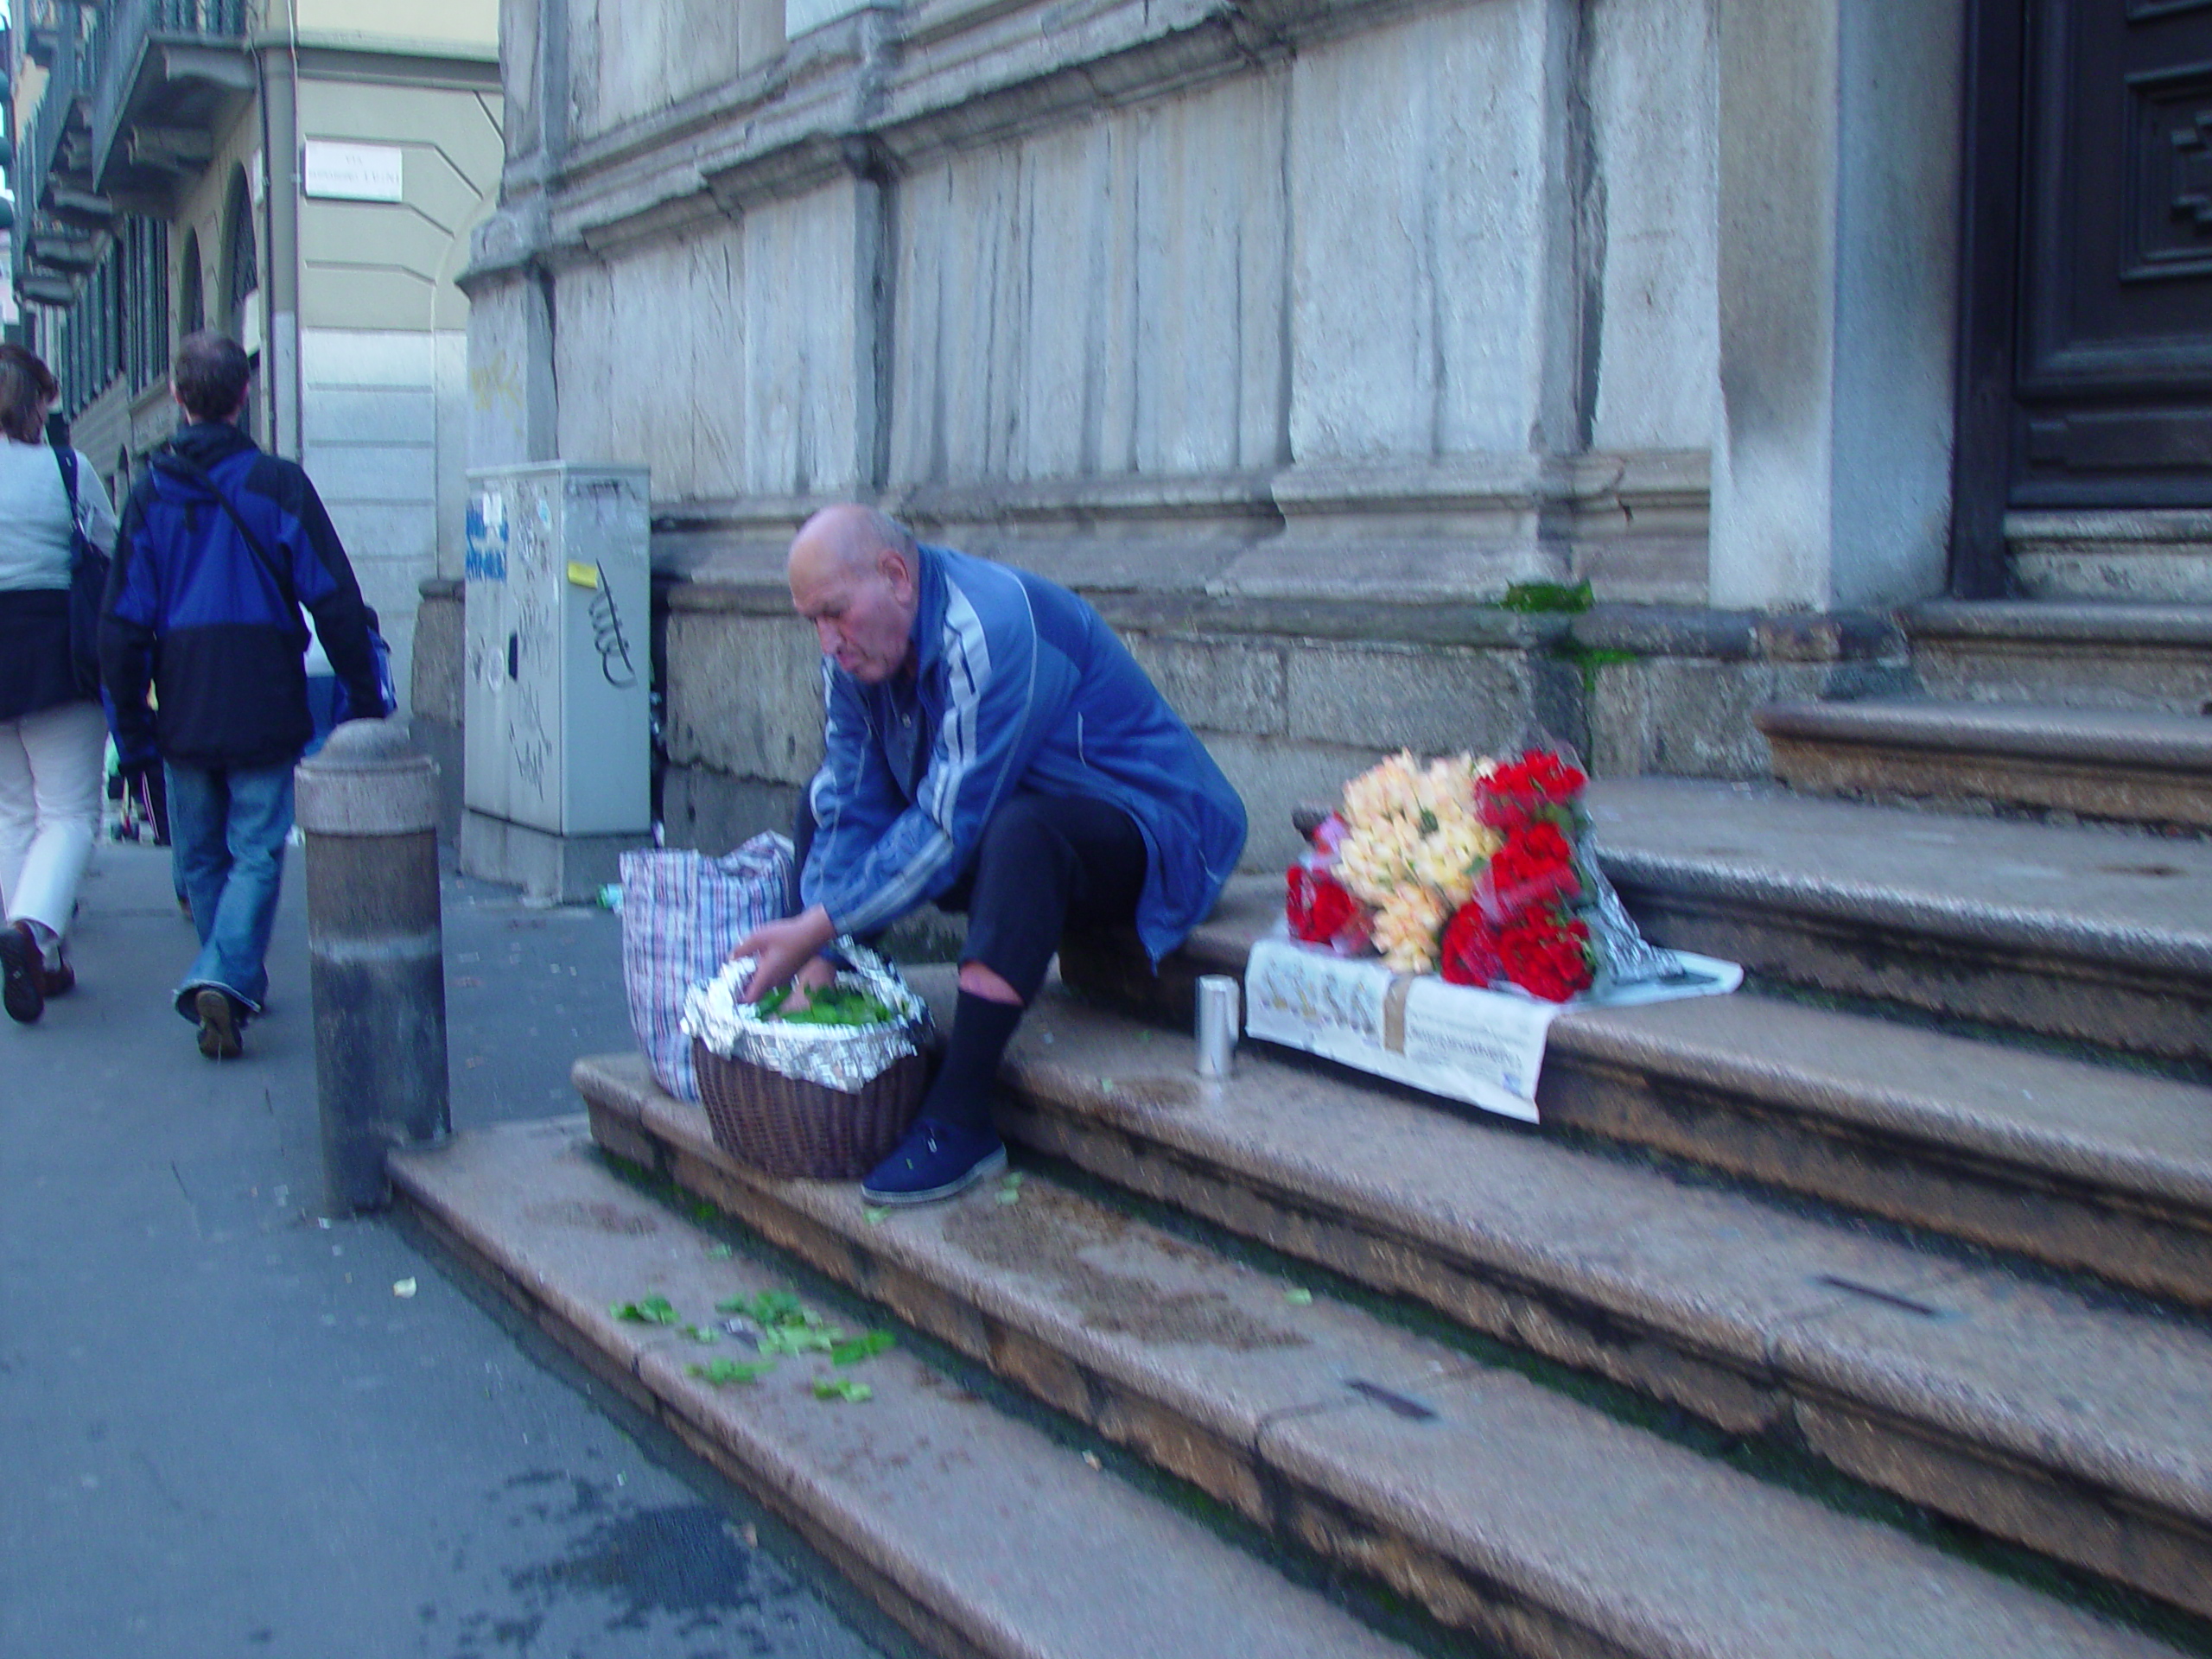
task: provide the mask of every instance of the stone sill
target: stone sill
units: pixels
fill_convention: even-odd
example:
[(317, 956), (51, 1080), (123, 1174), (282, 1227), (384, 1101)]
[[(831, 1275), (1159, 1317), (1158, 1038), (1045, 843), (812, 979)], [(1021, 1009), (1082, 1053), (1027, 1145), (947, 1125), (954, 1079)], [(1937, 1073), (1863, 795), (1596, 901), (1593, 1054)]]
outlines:
[[(1767, 613), (1656, 606), (1599, 605), (1584, 613), (1510, 612), (1495, 605), (1234, 598), (1181, 592), (1090, 593), (1086, 595), (1116, 632), (1151, 637), (1256, 636), (1438, 648), (1496, 650), (1567, 655), (1589, 651), (1732, 662), (1855, 663), (1904, 661), (1904, 639), (1891, 617), (1865, 613)], [(791, 618), (789, 592), (779, 576), (666, 580), (656, 588), (671, 613)]]
[(2007, 512), (2003, 525), (2005, 540), (2012, 544), (2183, 544), (2212, 543), (2212, 509), (2142, 509), (2139, 510), (2028, 511)]

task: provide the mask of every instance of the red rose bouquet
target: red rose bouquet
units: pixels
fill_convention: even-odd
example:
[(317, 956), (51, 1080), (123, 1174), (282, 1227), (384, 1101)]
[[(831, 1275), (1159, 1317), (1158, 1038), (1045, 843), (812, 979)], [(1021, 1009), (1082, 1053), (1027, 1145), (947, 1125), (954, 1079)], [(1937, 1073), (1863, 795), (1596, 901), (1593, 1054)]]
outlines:
[(1552, 750), (1532, 749), (1504, 763), (1464, 755), (1422, 763), (1402, 752), (1347, 784), (1341, 809), (1315, 832), (1312, 849), (1288, 871), (1286, 915), (1294, 937), (1351, 953), (1374, 950), (1400, 973), (1440, 972), (1448, 982), (1483, 987), (1508, 983), (1552, 1001), (1564, 1001), (1592, 984), (1597, 964), (1591, 929), (1575, 911), (1595, 887), (1579, 863), (1587, 829), (1580, 804), (1586, 776)]

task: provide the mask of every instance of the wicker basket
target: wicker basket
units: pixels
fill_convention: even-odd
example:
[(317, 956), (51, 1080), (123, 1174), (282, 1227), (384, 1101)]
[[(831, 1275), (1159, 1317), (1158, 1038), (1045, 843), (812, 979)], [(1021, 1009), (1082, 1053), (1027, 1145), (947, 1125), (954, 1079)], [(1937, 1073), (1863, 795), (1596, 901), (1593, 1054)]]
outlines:
[(695, 1075), (716, 1144), (734, 1158), (772, 1177), (855, 1180), (867, 1174), (896, 1147), (914, 1121), (927, 1083), (927, 1062), (922, 1054), (910, 1054), (895, 1061), (855, 1094), (788, 1077), (752, 1063), (720, 1057), (695, 1039), (692, 1046)]

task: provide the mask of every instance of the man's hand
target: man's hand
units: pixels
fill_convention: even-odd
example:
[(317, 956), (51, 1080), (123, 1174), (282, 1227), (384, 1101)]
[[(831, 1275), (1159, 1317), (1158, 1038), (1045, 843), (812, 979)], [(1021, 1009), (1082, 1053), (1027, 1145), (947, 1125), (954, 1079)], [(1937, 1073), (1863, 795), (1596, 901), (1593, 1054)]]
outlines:
[(766, 924), (740, 940), (731, 953), (732, 959), (748, 957), (757, 957), (757, 965), (741, 995), (746, 1002), (754, 1002), (798, 976), (804, 989), (819, 988), (835, 976), (829, 963), (819, 962), (818, 952), (834, 938), (836, 932), (823, 907), (817, 904), (798, 916)]

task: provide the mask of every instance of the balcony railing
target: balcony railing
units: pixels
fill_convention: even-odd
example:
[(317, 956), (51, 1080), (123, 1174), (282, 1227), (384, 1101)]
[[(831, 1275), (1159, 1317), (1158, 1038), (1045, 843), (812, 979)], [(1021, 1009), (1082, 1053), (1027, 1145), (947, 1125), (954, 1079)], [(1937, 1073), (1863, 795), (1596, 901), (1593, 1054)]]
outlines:
[(240, 48), (252, 21), (252, 0), (111, 0), (95, 8), (59, 3), (41, 34), (53, 48), (49, 77), (22, 143), (17, 174), (19, 267), (50, 294), (57, 283), (74, 284), (92, 266), (113, 226), (112, 211), (160, 213), (176, 175), (133, 161), (127, 139), (135, 125), (168, 125), (212, 132), (252, 87), (251, 66)]
[(52, 32), (54, 56), (48, 79), (19, 148), (19, 166), (16, 181), (19, 213), (25, 232), (35, 223), (63, 141), (84, 89), (83, 48), (79, 35), (80, 13), (73, 7), (59, 8)]
[(246, 36), (251, 20), (249, 0), (115, 0), (101, 10), (85, 45), (84, 57), (97, 76), (91, 100), (90, 129), (96, 170), (105, 188), (116, 165), (121, 129), (133, 121), (149, 120), (198, 125), (222, 97), (244, 95), (252, 85), (250, 66), (237, 48)]

